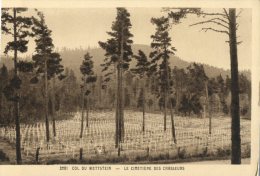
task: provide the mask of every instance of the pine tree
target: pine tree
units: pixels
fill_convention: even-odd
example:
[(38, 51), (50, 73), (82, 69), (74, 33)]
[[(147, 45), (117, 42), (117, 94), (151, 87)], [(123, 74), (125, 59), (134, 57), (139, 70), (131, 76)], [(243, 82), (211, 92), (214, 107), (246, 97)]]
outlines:
[[(91, 92), (88, 88), (88, 84), (96, 82), (97, 77), (94, 74), (93, 67), (93, 63), (92, 58), (93, 58), (88, 52), (84, 55), (84, 59), (81, 66), (80, 65), (80, 70), (83, 76), (82, 81), (83, 79), (82, 92), (82, 114), (81, 125), (80, 138), (82, 138), (83, 134), (83, 127), (84, 117), (85, 103), (86, 105), (87, 110), (86, 123), (86, 127), (88, 127), (89, 121), (88, 123), (89, 115), (89, 103), (88, 96)], [(85, 101), (85, 96), (87, 97), (86, 102)]]
[(142, 105), (143, 117), (142, 130), (144, 133), (145, 129), (145, 101), (146, 103), (145, 94), (145, 83), (149, 69), (150, 63), (149, 65), (148, 59), (144, 52), (140, 50), (139, 50), (137, 55), (134, 56), (137, 61), (136, 67), (133, 69), (131, 69), (132, 72), (139, 76), (142, 82), (141, 93), (140, 92), (141, 98), (138, 102), (138, 106), (140, 101), (141, 100)]
[(12, 50), (14, 54), (14, 76), (9, 85), (5, 89), (5, 93), (7, 93), (9, 100), (14, 101), (14, 112), (16, 128), (16, 160), (17, 164), (22, 164), (21, 149), (20, 133), (19, 100), (20, 96), (19, 94), (19, 90), (22, 83), (21, 79), (19, 78), (18, 71), (31, 71), (31, 63), (23, 61), (18, 61), (18, 52), (23, 53), (27, 52), (27, 45), (29, 41), (26, 39), (31, 36), (30, 29), (32, 25), (32, 18), (24, 16), (23, 13), (28, 10), (25, 8), (2, 8), (1, 21), (1, 28), (3, 33), (12, 37), (12, 41), (8, 42), (5, 48), (4, 54), (6, 54)]
[(105, 42), (99, 42), (100, 47), (106, 51), (105, 58), (103, 66), (103, 71), (107, 71), (105, 80), (109, 81), (108, 76), (112, 76), (113, 72), (111, 72), (111, 66), (115, 66), (117, 73), (117, 98), (116, 121), (116, 130), (115, 139), (116, 147), (118, 147), (118, 155), (120, 155), (120, 142), (123, 142), (124, 130), (123, 97), (122, 92), (123, 94), (123, 72), (129, 68), (129, 63), (133, 54), (132, 52), (131, 45), (133, 42), (130, 38), (134, 36), (130, 33), (131, 23), (129, 17), (131, 16), (125, 8), (117, 8), (117, 15), (115, 20), (112, 25), (112, 32), (107, 33), (112, 37)]
[[(51, 36), (51, 29), (50, 31), (45, 23), (45, 18), (43, 13), (42, 12), (38, 12), (39, 19), (35, 18), (33, 18), (34, 26), (32, 29), (34, 33), (36, 45), (35, 52), (36, 52), (33, 56), (34, 65), (36, 70), (36, 76), (34, 80), (38, 80), (39, 78), (37, 77), (41, 77), (44, 82), (44, 86), (45, 108), (45, 113), (46, 135), (46, 139), (48, 143), (50, 139), (49, 124), (49, 120), (48, 116), (49, 112), (48, 108), (49, 100), (48, 92), (49, 92), (48, 88), (49, 80), (55, 77), (55, 75), (60, 75), (58, 76), (61, 80), (63, 77), (62, 73), (64, 69), (62, 65), (61, 64), (61, 60), (62, 60), (59, 54), (55, 52), (53, 52), (54, 47)], [(53, 115), (53, 134), (56, 134), (55, 129), (55, 119)]]
[[(173, 55), (176, 50), (174, 47), (171, 47), (171, 39), (168, 32), (170, 28), (169, 19), (165, 17), (162, 17), (158, 18), (152, 18), (151, 20), (152, 24), (156, 25), (156, 30), (155, 34), (151, 36), (152, 40), (151, 47), (155, 50), (149, 54), (152, 59), (151, 63), (151, 67), (155, 67), (155, 66), (159, 65), (159, 69), (158, 74), (159, 75), (161, 91), (163, 95), (164, 105), (164, 129), (166, 132), (166, 123), (167, 109), (167, 105), (169, 101), (169, 93), (171, 93), (169, 90), (171, 89), (170, 82), (170, 75), (171, 71), (170, 70), (169, 61), (170, 55)], [(175, 134), (175, 129), (173, 116), (172, 103), (170, 103), (171, 125), (172, 123), (172, 137), (175, 144), (177, 142)]]

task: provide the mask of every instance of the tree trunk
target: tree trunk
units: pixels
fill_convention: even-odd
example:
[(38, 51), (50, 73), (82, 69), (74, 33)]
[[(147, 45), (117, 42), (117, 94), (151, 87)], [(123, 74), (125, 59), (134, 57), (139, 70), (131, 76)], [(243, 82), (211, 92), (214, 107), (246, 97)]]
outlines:
[(116, 126), (115, 141), (115, 147), (117, 148), (119, 147), (118, 143), (119, 145), (119, 70), (117, 67), (117, 73), (115, 73), (116, 80), (115, 78), (116, 81), (117, 79), (117, 87), (115, 88), (116, 92), (116, 116), (115, 120)]
[(56, 112), (55, 107), (55, 77), (53, 78), (52, 87), (52, 94), (51, 98), (52, 106), (52, 120), (53, 124), (52, 122), (53, 128), (53, 136), (56, 137), (56, 132), (55, 117), (56, 113), (54, 112)]
[(119, 86), (118, 95), (119, 101), (118, 101), (119, 117), (119, 142), (122, 142), (123, 133), (122, 129), (123, 131), (122, 127), (122, 123), (123, 119), (122, 121), (123, 116), (122, 111), (123, 111), (122, 107), (123, 109), (122, 94), (122, 71), (120, 67), (119, 70)]
[[(176, 103), (175, 112), (178, 116), (179, 112), (178, 114), (179, 104), (180, 104), (179, 101), (180, 101), (179, 98), (179, 89), (176, 85)], [(177, 85), (177, 82), (176, 83)]]
[(102, 106), (103, 109), (103, 105), (102, 102), (103, 104), (102, 99), (102, 76), (100, 76), (99, 85), (99, 106)]
[[(206, 110), (207, 109), (208, 110), (209, 120), (209, 133), (211, 136), (212, 126), (212, 121), (211, 112), (210, 114), (211, 110), (209, 106), (209, 102), (208, 91), (208, 83), (209, 82), (205, 81), (205, 87), (206, 101), (206, 106), (207, 108), (205, 108), (205, 112)], [(206, 112), (204, 113), (206, 114)]]
[(166, 131), (166, 124), (167, 110), (167, 90), (165, 85), (164, 92), (164, 131)]
[(2, 90), (0, 93), (0, 119), (4, 118), (3, 113), (3, 106), (4, 108), (3, 104), (3, 101)]
[(47, 75), (48, 77), (47, 72), (47, 56), (45, 56), (45, 73), (44, 75), (45, 79), (44, 83), (45, 81), (45, 115), (46, 131), (46, 137), (47, 143), (48, 143), (50, 139), (49, 130), (49, 126), (48, 111), (48, 79)]
[(229, 10), (229, 41), (230, 49), (231, 69), (231, 110), (232, 124), (231, 133), (232, 147), (231, 163), (234, 164), (241, 164), (241, 147), (240, 130), (240, 126), (239, 97), (239, 89), (238, 68), (238, 62), (237, 49), (236, 28), (236, 9), (232, 8), (230, 9)]
[(89, 127), (89, 104), (88, 95), (86, 98), (86, 112), (87, 110), (86, 115), (86, 127)]
[(142, 90), (143, 92), (142, 97), (143, 95), (142, 99), (142, 103), (143, 117), (143, 121), (142, 128), (143, 134), (145, 130), (145, 88), (144, 84), (145, 86), (144, 81), (146, 80), (143, 80), (143, 85)]
[[(116, 146), (118, 149), (119, 150), (120, 146), (121, 132), (121, 125), (120, 127), (121, 122), (120, 109), (120, 68), (118, 67), (120, 67), (118, 64), (117, 73), (117, 101), (116, 116), (116, 131), (117, 129), (116, 134)], [(119, 154), (120, 156), (120, 151), (118, 151), (118, 156)]]
[[(16, 160), (17, 164), (22, 164), (21, 148), (20, 133), (20, 126), (19, 109), (19, 95), (16, 89), (15, 94), (16, 101), (15, 99), (14, 103), (14, 112), (16, 128)], [(17, 32), (16, 25), (17, 27), (16, 20), (16, 8), (14, 8), (13, 11), (13, 15), (14, 21), (13, 25), (14, 29), (14, 43), (17, 43)], [(17, 77), (18, 77), (17, 60), (17, 47), (14, 47), (14, 76)]]
[(118, 156), (120, 156), (121, 147), (122, 133), (122, 126), (121, 128), (122, 121), (121, 110), (122, 104), (121, 99), (122, 101), (121, 86), (121, 70), (119, 67), (118, 83), (118, 104), (117, 102), (118, 108)]
[[(172, 103), (170, 97), (167, 98), (169, 103), (170, 103), (170, 111), (171, 119), (172, 133), (172, 137), (175, 144), (177, 143), (177, 141), (175, 131), (175, 127), (173, 113)], [(168, 60), (166, 58), (166, 77), (167, 81), (166, 79), (167, 83), (167, 95), (169, 95), (170, 87), (170, 81), (169, 83), (170, 76), (168, 70)]]
[(124, 26), (122, 25), (121, 35), (120, 48), (120, 54), (118, 64), (118, 99), (118, 131), (119, 129), (118, 138), (118, 156), (120, 156), (120, 150), (121, 145), (119, 144), (123, 141), (124, 131), (124, 125), (123, 102), (122, 96), (123, 88), (122, 81), (123, 83), (123, 66), (122, 68), (123, 62), (123, 52), (124, 54), (123, 45), (124, 40), (123, 37), (123, 30)]
[(175, 127), (173, 113), (172, 103), (170, 100), (170, 111), (171, 119), (172, 133), (172, 137), (175, 144), (177, 143), (177, 141), (175, 131)]
[(121, 108), (120, 106), (121, 114), (120, 112), (121, 116), (121, 142), (125, 141), (124, 140), (124, 131), (125, 133), (124, 126), (124, 92), (125, 94), (123, 87), (124, 87), (123, 84), (124, 84), (123, 81), (123, 65), (121, 68), (121, 77), (120, 75), (121, 79), (120, 78), (121, 82), (120, 86), (121, 90), (121, 102), (120, 100), (121, 104)]
[(83, 134), (83, 130), (84, 126), (83, 125), (84, 121), (84, 117), (85, 105), (85, 92), (86, 94), (85, 90), (86, 84), (86, 80), (84, 76), (83, 82), (84, 80), (82, 90), (82, 105), (81, 120), (80, 134), (80, 138), (82, 138)]
[[(82, 89), (82, 108), (81, 123), (80, 138), (84, 137), (83, 136), (83, 130), (84, 116), (85, 102), (85, 94), (84, 89), (85, 91), (84, 86), (86, 85), (84, 85)], [(84, 84), (85, 84), (85, 80), (84, 79)]]

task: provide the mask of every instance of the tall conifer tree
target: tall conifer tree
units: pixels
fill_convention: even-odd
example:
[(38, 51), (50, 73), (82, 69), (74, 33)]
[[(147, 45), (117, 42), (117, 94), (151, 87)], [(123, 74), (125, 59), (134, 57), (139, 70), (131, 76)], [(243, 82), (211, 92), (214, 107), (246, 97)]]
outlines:
[[(105, 42), (99, 42), (100, 47), (106, 51), (105, 58), (103, 66), (103, 71), (108, 71), (111, 66), (115, 66), (117, 71), (117, 97), (116, 120), (116, 136), (115, 134), (116, 141), (116, 145), (119, 149), (117, 154), (120, 155), (120, 150), (119, 143), (123, 141), (124, 132), (124, 128), (123, 99), (123, 72), (129, 68), (129, 63), (133, 54), (132, 52), (131, 45), (133, 42), (131, 39), (133, 36), (130, 31), (131, 25), (129, 12), (124, 8), (117, 8), (117, 13), (116, 20), (112, 23), (112, 32), (107, 32), (111, 37)], [(113, 72), (109, 72), (105, 76), (110, 76)], [(110, 79), (105, 78), (106, 81)]]
[[(44, 15), (42, 12), (38, 12), (39, 19), (35, 18), (33, 18), (34, 23), (34, 27), (32, 29), (34, 33), (36, 39), (35, 40), (36, 44), (35, 53), (33, 56), (34, 65), (36, 70), (36, 76), (34, 80), (37, 80), (40, 76), (44, 82), (44, 86), (45, 108), (45, 113), (46, 135), (46, 139), (48, 143), (50, 139), (49, 124), (49, 122), (48, 113), (49, 115), (48, 106), (49, 99), (48, 94), (48, 84), (49, 80), (55, 76), (56, 75), (60, 75), (58, 76), (61, 80), (63, 77), (62, 73), (64, 69), (62, 65), (61, 64), (61, 60), (62, 60), (59, 54), (60, 53), (53, 52), (54, 47), (51, 36), (51, 29), (50, 31), (45, 23), (45, 20)], [(55, 119), (53, 115), (53, 132), (55, 135)]]
[(18, 61), (18, 52), (23, 53), (27, 52), (28, 37), (31, 36), (30, 29), (32, 25), (32, 18), (24, 16), (23, 13), (28, 10), (25, 8), (2, 8), (1, 21), (1, 25), (2, 33), (8, 35), (12, 36), (12, 41), (8, 42), (3, 53), (7, 54), (11, 51), (14, 55), (13, 59), (14, 61), (14, 75), (10, 83), (5, 89), (5, 94), (7, 95), (8, 99), (14, 102), (14, 112), (16, 128), (16, 160), (17, 164), (21, 164), (22, 162), (21, 150), (20, 131), (20, 122), (19, 101), (20, 97), (19, 92), (22, 82), (19, 76), (19, 71), (28, 72), (26, 71), (31, 71), (31, 63), (24, 61)]
[(145, 83), (147, 76), (147, 75), (149, 71), (149, 65), (148, 59), (144, 52), (140, 50), (139, 50), (137, 55), (134, 56), (137, 61), (136, 67), (133, 69), (131, 69), (133, 73), (134, 73), (139, 76), (142, 81), (141, 94), (142, 97), (141, 98), (142, 105), (143, 117), (142, 130), (144, 133), (145, 129), (145, 104), (146, 100), (145, 95)]
[[(85, 103), (87, 107), (86, 123), (86, 127), (88, 127), (89, 121), (89, 103), (88, 96), (91, 92), (88, 88), (88, 84), (96, 82), (97, 78), (94, 74), (93, 67), (93, 63), (92, 59), (93, 57), (88, 53), (87, 52), (84, 56), (84, 59), (81, 66), (80, 65), (80, 70), (83, 76), (82, 81), (83, 79), (82, 92), (82, 114), (81, 125), (80, 138), (82, 138), (83, 134), (83, 125), (84, 119)], [(85, 95), (86, 97), (86, 103), (85, 100)]]
[(176, 143), (175, 129), (174, 124), (172, 105), (172, 104), (169, 100), (170, 88), (171, 90), (170, 81), (170, 75), (171, 71), (170, 70), (169, 61), (170, 55), (173, 55), (176, 50), (174, 47), (171, 47), (171, 37), (169, 36), (169, 32), (170, 28), (169, 19), (165, 17), (162, 17), (158, 18), (152, 18), (151, 21), (156, 27), (156, 31), (154, 35), (151, 36), (152, 40), (151, 46), (154, 50), (149, 54), (152, 59), (151, 63), (151, 67), (159, 66), (158, 74), (160, 81), (161, 94), (163, 94), (164, 106), (164, 130), (166, 130), (166, 126), (167, 106), (168, 102), (170, 102), (170, 112), (171, 116), (172, 132), (172, 136), (175, 143)]

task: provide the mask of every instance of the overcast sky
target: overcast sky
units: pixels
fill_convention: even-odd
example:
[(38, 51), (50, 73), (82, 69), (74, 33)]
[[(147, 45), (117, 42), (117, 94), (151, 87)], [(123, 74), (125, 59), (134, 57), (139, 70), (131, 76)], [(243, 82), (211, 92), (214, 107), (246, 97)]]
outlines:
[[(116, 14), (116, 8), (83, 8), (71, 9), (67, 8), (63, 9), (49, 9), (40, 9), (45, 15), (46, 19), (46, 23), (52, 31), (52, 37), (55, 46), (59, 48), (65, 47), (70, 48), (76, 48), (80, 47), (84, 48), (91, 47), (98, 47), (98, 41), (105, 41), (108, 37), (106, 31), (111, 31), (111, 25), (115, 18)], [(199, 19), (195, 16), (189, 16), (180, 24), (174, 25), (170, 32), (172, 39), (172, 44), (177, 50), (176, 55), (187, 61), (195, 61), (227, 69), (230, 68), (229, 49), (228, 43), (226, 43), (228, 37), (221, 33), (217, 33), (209, 31), (205, 33), (200, 30), (202, 26), (193, 27), (189, 27), (190, 24), (203, 20), (204, 19)], [(159, 17), (167, 14), (161, 12), (161, 8), (127, 8), (130, 13), (130, 18), (132, 25), (131, 31), (134, 36), (133, 38), (134, 44), (143, 44), (150, 45), (151, 41), (150, 37), (155, 31), (155, 27), (151, 24), (150, 19), (153, 17)], [(239, 25), (238, 36), (239, 36), (238, 41), (242, 40), (244, 42), (238, 46), (239, 65), (240, 69), (251, 69), (251, 55), (252, 29), (251, 10), (247, 9), (243, 9), (241, 16), (238, 20)], [(33, 41), (31, 41), (27, 55), (33, 55), (35, 45)], [(9, 38), (2, 36), (1, 45), (2, 53), (5, 45)], [(223, 9), (210, 9), (214, 12), (220, 11)], [(205, 25), (204, 25), (204, 27), (210, 27)]]

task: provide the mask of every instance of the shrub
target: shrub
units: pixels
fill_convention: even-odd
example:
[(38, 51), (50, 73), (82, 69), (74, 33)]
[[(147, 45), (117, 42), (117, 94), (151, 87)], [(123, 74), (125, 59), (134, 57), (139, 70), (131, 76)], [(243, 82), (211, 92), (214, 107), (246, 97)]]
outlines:
[(185, 148), (181, 149), (182, 148), (178, 148), (178, 156), (180, 159), (184, 159), (186, 157), (187, 153)]
[(229, 156), (231, 154), (231, 150), (230, 149), (226, 149), (218, 148), (217, 151), (217, 156), (221, 157), (225, 156)]
[(0, 151), (0, 161), (9, 161), (9, 157), (1, 150)]

